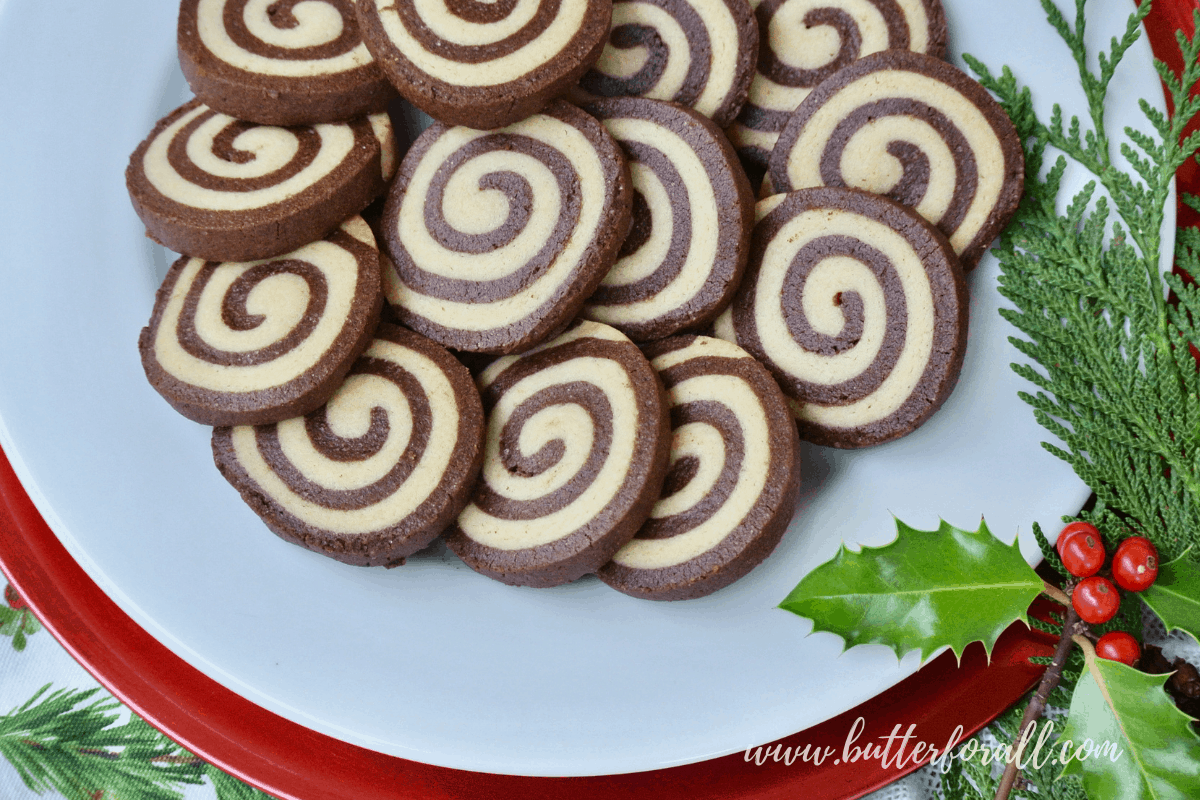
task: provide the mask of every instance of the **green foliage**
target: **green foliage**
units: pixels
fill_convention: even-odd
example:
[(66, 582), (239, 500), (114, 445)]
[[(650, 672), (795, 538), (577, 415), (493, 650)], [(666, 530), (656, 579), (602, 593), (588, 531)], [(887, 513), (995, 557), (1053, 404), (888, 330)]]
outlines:
[(122, 723), (122, 706), (110, 697), (95, 698), (99, 689), (53, 691), (46, 685), (21, 706), (0, 718), (0, 755), (10, 762), (30, 790), (39, 793), (56, 791), (68, 800), (93, 800), (101, 796), (107, 800), (180, 800), (184, 785), (203, 783), (206, 776), (212, 781), (219, 800), (266, 800), (266, 795), (211, 767), (132, 714)]
[(1200, 796), (1200, 740), (1192, 729), (1189, 716), (1178, 710), (1163, 689), (1166, 677), (1148, 675), (1118, 662), (1095, 658), (1073, 692), (1067, 725), (1060, 736), (1072, 743), (1071, 753), (1086, 744), (1114, 748), (1108, 753), (1071, 761), (1062, 770), (1063, 774), (1081, 776), (1089, 800), (1189, 800)]
[[(1000, 313), (1027, 337), (1010, 340), (1037, 365), (1013, 365), (1039, 392), (1020, 396), (1033, 407), (1037, 420), (1066, 445), (1043, 445), (1074, 468), (1098, 495), (1096, 509), (1082, 515), (1098, 526), (1110, 543), (1135, 531), (1151, 539), (1165, 558), (1177, 558), (1200, 539), (1200, 377), (1187, 345), (1200, 343), (1200, 293), (1172, 276), (1162, 277), (1159, 266), (1164, 209), (1174, 172), (1200, 147), (1200, 133), (1181, 139), (1185, 124), (1200, 110), (1200, 98), (1189, 97), (1200, 78), (1200, 42), (1178, 38), (1186, 66), (1181, 80), (1157, 64), (1177, 111), (1171, 119), (1141, 101), (1154, 135), (1126, 128), (1127, 141), (1115, 146), (1104, 126), (1106, 91), (1119, 61), (1138, 36), (1150, 3), (1143, 3), (1129, 19), (1124, 35), (1099, 57), (1100, 73), (1090, 71), (1084, 43), (1084, 0), (1078, 0), (1074, 28), (1049, 0), (1042, 0), (1049, 19), (1075, 56), (1088, 105), (1090, 127), (1075, 117), (1066, 123), (1057, 104), (1047, 125), (1034, 114), (1029, 89), (1020, 87), (1007, 67), (996, 77), (978, 60), (966, 57), (984, 85), (996, 94), (1026, 142), (1026, 196), (996, 251), (1002, 267), (1000, 291), (1016, 307)], [(1095, 178), (1074, 198), (1062, 216), (1056, 210), (1067, 162), (1061, 155), (1046, 171), (1047, 148), (1052, 146), (1088, 170)], [(1181, 232), (1178, 249), (1181, 262), (1199, 268), (1200, 234)], [(1113, 167), (1114, 145), (1132, 166), (1132, 174)], [(1168, 287), (1181, 298), (1178, 307), (1167, 304)]]
[(135, 716), (123, 724), (117, 724), (120, 704), (110, 698), (89, 701), (98, 690), (59, 690), (47, 695), (46, 685), (21, 707), (0, 719), (0, 752), (15, 768), (27, 786), (36, 793), (55, 789), (69, 800), (91, 800), (98, 789), (103, 789), (109, 797), (135, 800), (176, 800), (182, 796), (178, 784), (200, 783), (203, 775), (194, 764), (175, 762), (186, 752)]
[(13, 609), (4, 604), (0, 604), (0, 635), (11, 637), (11, 644), (14, 650), (19, 652), (24, 650), (27, 642), (27, 637), (41, 631), (41, 625), (33, 614), (26, 608)]
[(848, 646), (874, 642), (895, 648), (898, 657), (915, 648), (923, 657), (947, 644), (959, 656), (972, 641), (983, 641), (988, 652), (1004, 629), (1017, 620), (1027, 621), (1026, 609), (1043, 588), (1043, 582), (1026, 563), (1016, 544), (1004, 545), (992, 535), (982, 520), (978, 532), (963, 531), (943, 521), (936, 532), (919, 531), (896, 519), (898, 537), (890, 544), (856, 553), (843, 546), (834, 558), (806, 575), (779, 607), (814, 620), (814, 628), (842, 635)]
[(1162, 565), (1155, 583), (1142, 594), (1142, 598), (1151, 609), (1164, 623), (1168, 631), (1176, 629), (1183, 630), (1195, 638), (1200, 638), (1200, 570), (1185, 556), (1167, 564)]

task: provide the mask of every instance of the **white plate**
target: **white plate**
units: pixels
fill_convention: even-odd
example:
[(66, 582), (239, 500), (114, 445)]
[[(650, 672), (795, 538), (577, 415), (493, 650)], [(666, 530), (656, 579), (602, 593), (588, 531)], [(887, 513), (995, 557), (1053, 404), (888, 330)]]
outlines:
[[(125, 193), (123, 171), (129, 154), (158, 118), (184, 99), (174, 51), (175, 4), (154, 0), (72, 4), (0, 0), (0, 276), (0, 442), (38, 508), (74, 557), (119, 606), (179, 656), (225, 686), (284, 717), (355, 744), (418, 761), (471, 770), (539, 775), (580, 775), (645, 770), (718, 756), (797, 731), (850, 708), (915, 671), (916, 660), (873, 645), (842, 653), (840, 640), (775, 607), (804, 573), (833, 554), (841, 542), (882, 544), (894, 536), (892, 513), (917, 527), (934, 527), (939, 516), (973, 530), (982, 515), (1002, 539), (1021, 533), (1023, 553), (1035, 559), (1031, 520), (1054, 531), (1059, 515), (1076, 511), (1089, 493), (1068, 467), (1040, 449), (1044, 434), (1016, 393), (1026, 386), (1008, 368), (1019, 355), (1005, 339), (1014, 332), (998, 317), (997, 264), (990, 256), (969, 277), (972, 296), (970, 348), (958, 390), (926, 427), (898, 442), (852, 454), (806, 447), (801, 508), (777, 553), (742, 582), (707, 599), (660, 605), (624, 597), (591, 578), (552, 590), (517, 589), (478, 576), (438, 545), (393, 571), (345, 567), (273, 537), (212, 467), (208, 430), (178, 417), (146, 383), (135, 344), (170, 256), (145, 239)], [(1071, 56), (1046, 24), (1036, 0), (949, 2), (951, 53), (971, 52), (996, 69), (1006, 62), (1032, 87), (1043, 119), (1056, 99), (1077, 112), (1083, 108)], [(1145, 40), (1132, 49), (1113, 83), (1112, 128), (1142, 123), (1134, 101), (1142, 96), (1163, 107)], [(1106, 3), (1088, 25), (1098, 43), (1121, 31), (1130, 3)]]

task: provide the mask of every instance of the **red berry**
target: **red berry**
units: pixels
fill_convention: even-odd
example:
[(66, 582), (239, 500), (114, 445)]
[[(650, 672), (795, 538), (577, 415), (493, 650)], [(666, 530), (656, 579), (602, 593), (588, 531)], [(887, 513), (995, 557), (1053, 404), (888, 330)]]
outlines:
[(6, 585), (4, 592), (4, 596), (7, 603), (11, 608), (18, 609), (24, 609), (27, 605), (23, 597), (21, 597), (11, 585)]
[(1158, 574), (1158, 553), (1153, 544), (1143, 536), (1126, 538), (1118, 547), (1114, 556), (1112, 567), (1113, 578), (1120, 587), (1128, 591), (1138, 592), (1143, 591), (1153, 584)]
[(1135, 637), (1125, 631), (1112, 631), (1101, 636), (1095, 647), (1096, 653), (1099, 657), (1124, 663), (1132, 667), (1142, 653)]
[(1120, 599), (1115, 586), (1108, 579), (1098, 576), (1093, 576), (1081, 580), (1072, 593), (1072, 605), (1081, 619), (1090, 624), (1101, 624), (1109, 621), (1115, 616), (1120, 604)]
[(1075, 523), (1065, 528), (1058, 541), (1059, 556), (1067, 570), (1077, 577), (1089, 577), (1099, 572), (1106, 559), (1106, 552), (1101, 538), (1095, 527), (1087, 523)]
[(1079, 533), (1087, 533), (1099, 539), (1099, 531), (1092, 523), (1078, 521), (1069, 524), (1063, 528), (1058, 537), (1055, 544), (1057, 551), (1061, 559), (1064, 546), (1070, 538)]

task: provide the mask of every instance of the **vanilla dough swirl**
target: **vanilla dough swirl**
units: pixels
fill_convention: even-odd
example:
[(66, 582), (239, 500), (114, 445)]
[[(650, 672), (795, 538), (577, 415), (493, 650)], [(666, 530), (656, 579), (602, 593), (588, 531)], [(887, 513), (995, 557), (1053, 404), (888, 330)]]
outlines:
[(178, 39), (181, 68), (197, 96), (210, 107), (244, 120), (273, 125), (294, 125), (347, 120), (384, 110), (395, 93), (360, 38), (354, 0), (184, 0), (179, 13)]
[(491, 130), (523, 119), (572, 86), (600, 54), (612, 14), (612, 0), (359, 0), (357, 5), (363, 38), (390, 81), (408, 100), (441, 122)]
[[(747, 275), (732, 306), (732, 331), (736, 342), (765, 364), (791, 401), (799, 421), (801, 437), (819, 444), (848, 448), (880, 443), (904, 435), (923, 423), (945, 401), (956, 383), (965, 350), (968, 302), (962, 270), (943, 236), (912, 211), (888, 199), (853, 189), (817, 188), (761, 200)], [(718, 323), (718, 335), (727, 335), (728, 326)]]
[(1015, 211), (1023, 191), (1024, 163), (1019, 137), (1005, 113), (982, 86), (946, 62), (913, 53), (880, 53), (858, 61), (810, 95), (794, 113), (771, 156), (770, 175), (776, 192), (818, 186), (847, 186), (885, 195), (914, 209), (947, 236), (966, 269), (973, 268)]
[(133, 155), (125, 176), (134, 206), (152, 236), (167, 247), (190, 256), (219, 261), (243, 261), (275, 256), (322, 237), (347, 218), (357, 213), (383, 191), (395, 170), (395, 146), (388, 114), (378, 114), (350, 123), (287, 128), (253, 124), (216, 112), (194, 100), (162, 119)]
[(799, 485), (796, 427), (782, 393), (769, 373), (746, 352), (732, 343), (708, 337), (678, 336), (650, 344), (644, 349), (667, 389), (672, 423), (671, 465), (660, 497), (640, 531), (597, 573), (608, 585), (633, 596), (663, 600), (686, 599), (707, 595), (739, 579), (771, 553), (791, 519)]
[(478, 379), (487, 418), (483, 471), (473, 498), (447, 535), (447, 545), (475, 570), (512, 585), (551, 586), (571, 581), (602, 566), (645, 520), (662, 484), (669, 451), (669, 426), (661, 386), (648, 362), (635, 345), (613, 328), (582, 320), (556, 339), (522, 355), (497, 359)]
[(151, 384), (185, 417), (207, 425), (247, 425), (274, 422), (313, 410), (327, 400), (369, 341), (382, 309), (381, 274), (373, 236), (363, 219), (354, 216), (329, 236), (278, 258), (254, 262), (214, 262), (185, 256), (174, 263), (158, 292), (152, 318), (139, 339), (143, 365)]
[(566, 103), (555, 102), (542, 113), (500, 131), (488, 132), (436, 124), (425, 132), (408, 152), (384, 210), (382, 226), (386, 248), (396, 270), (387, 298), (403, 323), (450, 348), (476, 352), (508, 353), (526, 349), (566, 326), (608, 270), (628, 228), (631, 192), (627, 166), (615, 142), (594, 119)]
[(287, 540), (344, 562), (366, 566), (395, 566), (431, 542), (461, 510), (479, 471), (484, 419), (479, 397), (467, 371), (449, 353), (423, 337), (395, 326), (385, 324), (330, 401), (313, 412), (271, 425), (219, 427), (213, 433), (213, 455), (220, 470), (273, 531)]
[(946, 48), (946, 22), (940, 0), (750, 0), (759, 26), (758, 66), (746, 101), (737, 120), (727, 132), (742, 158), (765, 169), (771, 152), (791, 113), (820, 82), (863, 56), (883, 50), (908, 50), (942, 58)]
[(753, 200), (749, 183), (721, 131), (696, 112), (668, 103), (642, 98), (614, 98), (595, 102), (586, 109), (600, 120), (628, 156), (634, 192), (632, 225), (616, 263), (584, 307), (584, 316), (616, 327), (635, 341), (649, 341), (709, 323), (732, 298), (744, 270), (753, 216)]
[(636, 96), (676, 102), (693, 108), (723, 128), (731, 123), (746, 100), (758, 50), (758, 29), (747, 0), (618, 0), (614, 3), (612, 26), (607, 43), (597, 63), (578, 83), (585, 102), (596, 97)]

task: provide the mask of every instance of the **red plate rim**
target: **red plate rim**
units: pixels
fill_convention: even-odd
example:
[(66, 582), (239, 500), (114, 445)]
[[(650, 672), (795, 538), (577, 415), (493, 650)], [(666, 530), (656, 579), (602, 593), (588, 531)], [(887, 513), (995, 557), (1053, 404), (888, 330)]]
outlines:
[[(802, 795), (810, 800), (850, 800), (886, 785), (928, 761), (873, 758), (842, 765), (847, 748), (882, 742), (893, 732), (942, 748), (952, 736), (968, 737), (1002, 713), (1034, 685), (1043, 670), (1028, 659), (1053, 653), (1053, 638), (1016, 623), (1001, 636), (988, 660), (981, 645), (970, 646), (959, 663), (947, 652), (886, 692), (822, 724), (764, 746), (758, 755), (767, 759), (760, 766), (741, 753), (678, 767), (621, 775), (572, 778), (537, 778), (468, 772), (424, 764), (374, 752), (313, 731), (259, 707), (191, 667), (143, 630), (116, 606), (70, 556), (33, 506), (4, 454), (0, 450), (0, 567), (54, 637), (111, 693), (159, 729), (214, 765), (277, 797), (300, 800), (487, 799), (539, 796), (551, 800), (606, 800), (610, 798), (786, 800)], [(1180, 63), (1172, 32), (1191, 29), (1191, 9), (1200, 8), (1200, 0), (1159, 0), (1145, 23), (1155, 55), (1175, 67)], [(1200, 189), (1196, 167), (1187, 164), (1179, 173), (1180, 191)], [(794, 758), (806, 749), (832, 754), (821, 762)], [(860, 717), (864, 723), (852, 745), (848, 743)]]

